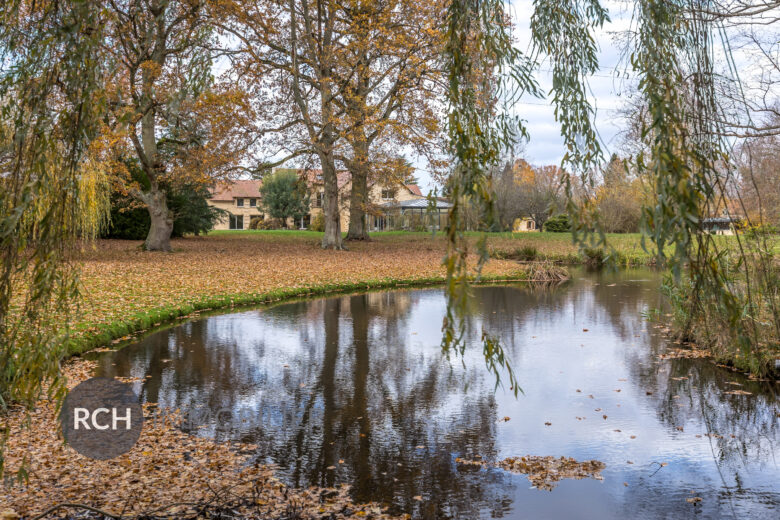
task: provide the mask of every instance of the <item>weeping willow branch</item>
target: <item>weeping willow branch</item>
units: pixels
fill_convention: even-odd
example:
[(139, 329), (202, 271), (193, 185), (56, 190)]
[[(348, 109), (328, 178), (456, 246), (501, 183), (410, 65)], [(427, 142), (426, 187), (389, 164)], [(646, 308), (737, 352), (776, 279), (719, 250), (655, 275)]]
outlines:
[[(469, 296), (469, 276), (479, 277), (482, 267), (488, 258), (485, 234), (476, 243), (478, 259), (472, 274), (468, 265), (468, 243), (464, 235), (464, 206), (473, 203), (481, 215), (485, 230), (491, 228), (494, 216), (489, 169), (498, 163), (501, 153), (527, 134), (521, 121), (504, 110), (502, 103), (509, 104), (525, 91), (536, 95), (539, 89), (532, 75), (532, 63), (514, 46), (503, 0), (453, 0), (449, 6), (445, 63), (449, 72), (448, 105), (448, 137), (453, 164), (449, 188), (452, 202), (446, 231), (448, 247), (444, 263), (447, 269), (446, 290), (448, 297), (447, 314), (444, 321), (442, 346), (445, 352), (463, 353), (466, 325), (463, 317)], [(507, 372), (510, 386), (516, 394), (519, 389), (510, 365), (498, 340), (484, 332), (483, 339), (486, 363), (499, 382), (502, 369)]]
[[(68, 261), (70, 251), (79, 239), (94, 237), (105, 223), (108, 209), (108, 193), (105, 176), (96, 162), (87, 160), (89, 143), (98, 130), (104, 102), (101, 92), (99, 49), (101, 31), (100, 6), (98, 1), (44, 1), (7, 0), (0, 8), (0, 410), (12, 402), (30, 405), (38, 399), (46, 381), (51, 398), (61, 398), (65, 390), (59, 375), (62, 340), (60, 328), (78, 294), (78, 269)], [(3, 469), (2, 446), (0, 442), (0, 475)]]
[(595, 111), (587, 96), (589, 76), (599, 70), (597, 44), (593, 32), (609, 21), (607, 11), (595, 0), (534, 0), (535, 10), (531, 20), (531, 26), (534, 44), (539, 52), (550, 60), (552, 65), (552, 99), (556, 121), (561, 125), (561, 132), (566, 150), (562, 162), (562, 183), (565, 189), (567, 204), (567, 210), (572, 217), (572, 239), (581, 247), (606, 247), (606, 237), (600, 225), (595, 205), (590, 197), (578, 202), (574, 193), (573, 175), (578, 175), (584, 190), (593, 190), (595, 183), (595, 173), (604, 161), (603, 151), (594, 123)]

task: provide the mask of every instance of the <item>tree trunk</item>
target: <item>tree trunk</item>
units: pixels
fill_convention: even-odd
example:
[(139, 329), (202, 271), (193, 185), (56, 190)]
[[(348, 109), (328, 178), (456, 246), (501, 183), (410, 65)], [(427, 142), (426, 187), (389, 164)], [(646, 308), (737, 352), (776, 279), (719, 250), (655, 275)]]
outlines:
[(366, 210), (368, 199), (367, 172), (367, 164), (362, 160), (356, 160), (354, 165), (350, 170), (352, 181), (350, 207), (349, 227), (346, 240), (370, 240), (366, 224)]
[(151, 220), (151, 225), (144, 246), (147, 251), (158, 251), (171, 252), (170, 238), (173, 230), (173, 218), (167, 206), (166, 195), (164, 191), (153, 186), (153, 190), (146, 194), (144, 198)]
[(325, 228), (321, 246), (324, 249), (329, 249), (340, 250), (344, 249), (342, 241), (340, 225), (340, 216), (338, 196), (338, 180), (334, 165), (328, 156), (323, 154), (321, 158), (323, 172), (324, 186), (324, 192), (323, 209), (325, 220)]

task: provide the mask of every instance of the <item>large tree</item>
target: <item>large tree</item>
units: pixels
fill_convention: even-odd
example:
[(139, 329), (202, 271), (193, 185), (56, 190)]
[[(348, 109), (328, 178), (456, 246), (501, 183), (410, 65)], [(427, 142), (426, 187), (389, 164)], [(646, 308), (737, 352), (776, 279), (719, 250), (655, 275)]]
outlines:
[(326, 220), (323, 247), (341, 248), (337, 169), (345, 168), (351, 173), (352, 187), (350, 195), (350, 238), (367, 239), (364, 216), (368, 205), (368, 186), (371, 181), (393, 182), (382, 177), (407, 147), (435, 160), (440, 114), (436, 111), (435, 93), (441, 90), (440, 74), (435, 67), (441, 50), (440, 5), (400, 0), (378, 2), (314, 0), (274, 1), (227, 0), (222, 5), (224, 16), (218, 27), (239, 44), (232, 51), (236, 80), (251, 90), (264, 123), (259, 132), (258, 156), (272, 158), (260, 162), (258, 169), (298, 160), (304, 168), (319, 165), (325, 190), (324, 205)]
[[(340, 88), (335, 79), (335, 71), (345, 44), (339, 2), (332, 0), (226, 0), (220, 3), (220, 18), (216, 24), (229, 38), (236, 82), (247, 86), (264, 123), (256, 133), (260, 153), (273, 159), (260, 161), (254, 169), (267, 171), (271, 167), (298, 158), (314, 158), (320, 167), (324, 189), (323, 206), (325, 217), (325, 230), (322, 241), (322, 248), (343, 249), (340, 222), (336, 150), (340, 140), (339, 109), (333, 101)], [(262, 141), (267, 136), (271, 141)]]
[[(238, 107), (243, 107), (241, 95), (233, 89), (214, 85), (212, 74), (211, 28), (206, 0), (111, 0), (107, 5), (107, 25), (106, 54), (112, 56), (117, 66), (113, 75), (107, 79), (112, 110), (104, 135), (104, 157), (113, 157), (115, 188), (132, 196), (149, 211), (151, 225), (145, 243), (146, 250), (169, 251), (174, 219), (167, 202), (167, 192), (181, 186), (210, 183), (216, 177), (224, 177), (234, 168), (245, 145), (237, 130), (251, 126)], [(145, 179), (139, 183), (124, 166), (123, 156), (136, 155)]]
[(368, 240), (365, 217), (368, 206), (368, 190), (372, 180), (390, 184), (400, 182), (395, 178), (381, 178), (382, 164), (388, 156), (399, 155), (403, 146), (427, 158), (430, 165), (436, 166), (441, 116), (436, 108), (443, 93), (440, 57), (443, 49), (444, 34), (438, 22), (442, 15), (443, 3), (438, 1), (390, 0), (381, 2), (356, 0), (342, 5), (348, 44), (338, 68), (338, 83), (342, 85), (337, 102), (346, 116), (342, 123), (344, 137), (348, 145), (342, 160), (351, 175), (350, 219), (347, 240)]

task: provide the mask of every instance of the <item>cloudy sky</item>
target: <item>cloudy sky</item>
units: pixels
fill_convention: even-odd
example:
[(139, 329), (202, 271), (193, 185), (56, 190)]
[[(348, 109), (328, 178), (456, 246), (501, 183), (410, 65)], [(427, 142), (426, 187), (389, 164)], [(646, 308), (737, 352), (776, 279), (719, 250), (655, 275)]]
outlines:
[[(597, 33), (600, 69), (590, 80), (591, 101), (597, 110), (597, 127), (607, 154), (616, 151), (620, 144), (620, 134), (625, 125), (618, 111), (636, 83), (630, 72), (626, 73), (626, 63), (621, 58), (621, 51), (613, 40), (616, 33), (629, 27), (632, 13), (625, 10), (634, 5), (630, 2), (608, 0), (602, 3), (609, 11), (611, 22)], [(548, 99), (526, 96), (516, 105), (515, 111), (524, 120), (531, 137), (525, 152), (526, 159), (533, 164), (559, 164), (564, 154), (563, 140), (560, 135), (560, 128), (553, 115), (553, 109)], [(531, 33), (530, 22), (533, 11), (533, 0), (514, 0), (508, 8), (514, 20), (518, 48), (524, 52), (530, 52)], [(550, 63), (543, 63), (536, 75), (543, 92), (548, 92), (551, 86)], [(422, 168), (417, 173), (423, 191), (432, 188), (430, 177)]]
[[(631, 13), (625, 13), (625, 2), (606, 1), (602, 3), (609, 11), (612, 21), (597, 32), (597, 41), (600, 49), (599, 56), (600, 70), (590, 79), (591, 101), (597, 109), (597, 127), (606, 148), (610, 152), (617, 148), (620, 132), (623, 126), (618, 111), (635, 82), (625, 71), (626, 63), (621, 58), (620, 50), (613, 40), (615, 33), (627, 29), (630, 22)], [(560, 162), (564, 152), (559, 126), (555, 121), (552, 107), (548, 99), (538, 99), (528, 96), (516, 108), (517, 113), (526, 120), (531, 139), (526, 150), (527, 159), (534, 164), (556, 164)], [(510, 11), (515, 21), (518, 46), (524, 52), (530, 51), (531, 34), (530, 22), (533, 11), (533, 0), (515, 0), (510, 7)], [(543, 63), (537, 76), (543, 91), (549, 92), (551, 85), (550, 63)]]

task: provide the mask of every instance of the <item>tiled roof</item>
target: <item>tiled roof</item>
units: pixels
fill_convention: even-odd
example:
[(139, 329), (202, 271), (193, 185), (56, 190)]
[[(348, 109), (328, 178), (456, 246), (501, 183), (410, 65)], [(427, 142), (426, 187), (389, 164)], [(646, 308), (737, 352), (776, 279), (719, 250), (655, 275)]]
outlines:
[(405, 187), (414, 195), (419, 196), (423, 196), (423, 195), (418, 185), (414, 184), (406, 184)]
[[(318, 184), (323, 183), (322, 174), (322, 169), (308, 169), (306, 171), (307, 179), (310, 184)], [(351, 176), (348, 171), (344, 170), (337, 171), (337, 176), (338, 188), (341, 189), (351, 180)], [(298, 170), (300, 175), (301, 170)]]
[[(262, 184), (262, 180), (236, 180), (221, 182), (212, 190), (212, 200), (219, 201), (231, 201), (236, 198), (254, 198), (260, 196), (259, 191)], [(309, 184), (322, 184), (322, 169), (307, 169), (306, 174)], [(337, 172), (338, 186), (340, 190), (351, 181), (351, 177), (348, 171), (343, 170)], [(414, 184), (406, 184), (405, 187), (410, 193), (416, 196), (422, 197), (423, 195), (418, 185)], [(294, 170), (300, 174), (302, 170)]]
[(262, 180), (236, 180), (234, 181), (228, 181), (219, 183), (212, 191), (212, 200), (219, 201), (231, 201), (235, 198), (260, 198), (259, 188), (262, 184)]

